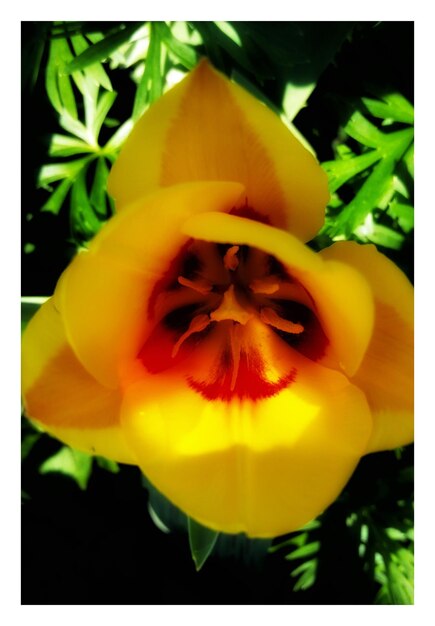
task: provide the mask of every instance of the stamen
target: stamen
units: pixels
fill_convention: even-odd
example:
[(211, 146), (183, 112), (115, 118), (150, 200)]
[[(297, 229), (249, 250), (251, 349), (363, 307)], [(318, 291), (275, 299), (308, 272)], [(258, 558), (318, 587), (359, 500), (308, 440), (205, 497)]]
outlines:
[(241, 324), (245, 324), (252, 318), (252, 314), (245, 310), (238, 302), (235, 293), (234, 286), (232, 283), (224, 294), (222, 301), (218, 308), (210, 314), (210, 319), (217, 322), (227, 320), (231, 320)]
[(263, 307), (260, 312), (260, 317), (261, 321), (278, 329), (279, 330), (293, 334), (300, 334), (304, 332), (304, 328), (301, 324), (292, 322), (283, 318), (277, 314), (275, 310), (269, 307)]
[(178, 276), (178, 283), (184, 286), (194, 290), (204, 295), (209, 294), (213, 286), (208, 280), (200, 278), (201, 279), (191, 280), (186, 278), (182, 276)]
[(177, 354), (181, 346), (188, 337), (195, 333), (200, 332), (206, 328), (210, 323), (211, 321), (208, 315), (204, 314), (201, 314), (196, 316), (192, 319), (188, 329), (185, 333), (184, 332), (174, 345), (172, 350), (171, 357), (174, 358)]
[(234, 245), (230, 247), (225, 254), (223, 258), (224, 265), (226, 269), (233, 271), (238, 267), (239, 263), (237, 256), (239, 250), (239, 246)]
[(269, 276), (259, 279), (255, 279), (250, 283), (249, 288), (253, 293), (270, 295), (274, 293), (279, 290), (280, 286), (278, 279), (274, 276)]

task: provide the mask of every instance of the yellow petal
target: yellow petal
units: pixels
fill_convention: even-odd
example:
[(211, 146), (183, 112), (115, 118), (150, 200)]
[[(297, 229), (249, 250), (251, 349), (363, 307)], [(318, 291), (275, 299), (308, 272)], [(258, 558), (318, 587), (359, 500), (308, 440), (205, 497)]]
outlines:
[(158, 187), (193, 180), (232, 180), (241, 182), (246, 187), (246, 203), (253, 209), (269, 219), (272, 224), (286, 228), (305, 241), (313, 237), (324, 222), (324, 210), (329, 196), (326, 176), (314, 158), (291, 133), (271, 110), (243, 89), (230, 81), (203, 60), (188, 76), (153, 105), (138, 122), (129, 137), (109, 177), (109, 191), (114, 197), (118, 209)]
[(56, 302), (62, 313), (68, 340), (81, 363), (101, 383), (114, 388), (118, 385), (120, 369), (124, 363), (135, 358), (149, 331), (149, 322), (147, 309), (148, 299), (159, 280), (165, 273), (187, 238), (181, 231), (181, 225), (188, 216), (206, 210), (231, 210), (244, 189), (238, 183), (189, 183), (158, 191), (113, 217), (91, 243), (88, 251), (79, 254), (64, 273), (57, 289)]
[(364, 277), (349, 265), (335, 260), (327, 261), (304, 245), (294, 236), (286, 232), (264, 224), (233, 215), (213, 213), (206, 213), (189, 218), (183, 226), (183, 232), (194, 238), (223, 243), (245, 244), (257, 248), (274, 256), (283, 263), (290, 275), (297, 279), (308, 292), (314, 301), (316, 314), (331, 345), (331, 349), (336, 361), (347, 374), (354, 374), (360, 365), (370, 340), (373, 327), (374, 307), (371, 289)]
[(186, 513), (203, 524), (216, 530), (232, 533), (244, 532), (253, 537), (271, 537), (295, 530), (322, 512), (339, 494), (365, 450), (371, 427), (371, 418), (364, 395), (343, 376), (300, 357), (295, 362), (295, 380), (289, 387), (274, 396), (260, 400), (209, 401), (188, 386), (186, 381), (170, 375), (148, 376), (127, 390), (122, 410), (122, 422), (128, 442), (137, 456), (142, 471), (159, 490)]
[(128, 449), (119, 422), (121, 395), (119, 391), (108, 389), (102, 386), (86, 372), (74, 355), (66, 340), (61, 318), (50, 299), (38, 311), (29, 324), (23, 336), (22, 349), (22, 377), (23, 397), (26, 415), (48, 432), (69, 445), (90, 453), (101, 455), (126, 463), (135, 463), (134, 459)]
[(372, 287), (375, 298), (375, 322), (373, 335), (363, 362), (352, 381), (364, 391), (372, 409), (374, 420), (374, 428), (368, 447), (369, 452), (398, 447), (413, 441), (414, 366), (413, 345), (413, 287), (404, 274), (386, 257), (377, 251), (373, 245), (359, 245), (354, 242), (339, 242), (321, 252), (324, 258), (346, 262), (354, 267), (364, 275)]

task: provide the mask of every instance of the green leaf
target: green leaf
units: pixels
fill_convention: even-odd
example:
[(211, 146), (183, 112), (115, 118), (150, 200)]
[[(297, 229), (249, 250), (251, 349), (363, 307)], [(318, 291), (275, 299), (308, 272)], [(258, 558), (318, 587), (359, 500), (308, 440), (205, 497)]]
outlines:
[(312, 556), (312, 555), (317, 553), (320, 548), (320, 541), (315, 541), (302, 546), (286, 556), (286, 560), (294, 560), (300, 558), (304, 558), (308, 556)]
[(73, 181), (72, 179), (66, 178), (60, 183), (58, 185), (55, 190), (41, 208), (40, 210), (43, 212), (50, 212), (56, 215), (58, 214), (65, 200)]
[(40, 474), (45, 474), (55, 472), (68, 476), (74, 480), (82, 490), (86, 489), (91, 474), (93, 457), (89, 455), (70, 448), (64, 445), (55, 455), (43, 462), (39, 469)]
[(113, 153), (117, 151), (121, 147), (128, 136), (132, 129), (134, 124), (132, 119), (128, 119), (127, 121), (123, 123), (121, 127), (117, 129), (110, 139), (108, 141), (104, 147), (104, 153)]
[(107, 459), (104, 457), (103, 457), (98, 456), (94, 457), (96, 462), (98, 466), (105, 470), (110, 472), (116, 474), (120, 472), (120, 468), (117, 462)]
[(60, 96), (63, 106), (64, 110), (74, 119), (78, 119), (78, 114), (74, 94), (69, 76), (61, 74), (59, 74), (58, 77), (59, 92)]
[(414, 143), (412, 143), (408, 150), (405, 153), (403, 157), (403, 162), (404, 162), (408, 172), (410, 176), (414, 179)]
[(192, 557), (197, 571), (199, 571), (202, 567), (212, 552), (217, 540), (219, 533), (203, 526), (191, 518), (189, 516), (188, 523), (189, 543)]
[(38, 187), (43, 187), (53, 182), (66, 178), (73, 179), (78, 173), (89, 161), (89, 157), (66, 162), (44, 165), (41, 169), (38, 178)]
[(40, 307), (48, 298), (46, 297), (37, 297), (34, 296), (30, 297), (21, 297), (21, 333), (23, 332), (30, 320), (34, 315)]
[(150, 23), (150, 40), (146, 59), (144, 72), (137, 88), (133, 108), (132, 118), (135, 122), (141, 116), (147, 106), (161, 96), (163, 87), (163, 80), (161, 72), (161, 41), (159, 28), (157, 24)]
[(397, 250), (401, 249), (405, 240), (404, 235), (394, 230), (383, 225), (374, 223), (371, 231), (367, 238), (371, 243), (391, 249)]
[(31, 450), (41, 436), (41, 433), (29, 433), (23, 440), (21, 443), (21, 459), (25, 460), (29, 454)]
[[(317, 560), (312, 560), (302, 564), (307, 566), (305, 570), (300, 577), (293, 587), (293, 591), (307, 590), (314, 585), (316, 581), (317, 567)], [(292, 572), (292, 576), (295, 574)]]
[(398, 93), (392, 93), (381, 96), (383, 101), (369, 98), (362, 98), (362, 102), (371, 114), (382, 119), (388, 119), (412, 125), (414, 122), (414, 108), (403, 96)]
[(105, 119), (115, 100), (118, 95), (113, 91), (111, 92), (104, 92), (100, 98), (99, 98), (92, 126), (92, 132), (97, 142), (100, 131)]
[(107, 179), (109, 171), (104, 157), (99, 157), (96, 164), (96, 168), (90, 195), (90, 201), (96, 212), (100, 214), (103, 218), (107, 216), (107, 206), (106, 199)]
[[(112, 91), (112, 87), (110, 79), (100, 62), (96, 62), (86, 67), (85, 72), (89, 77), (93, 79), (95, 83), (101, 86), (108, 91)], [(76, 35), (71, 37), (71, 42), (76, 55), (80, 55), (88, 49), (89, 45), (85, 38), (81, 35)]]
[(101, 227), (102, 223), (97, 217), (94, 211), (88, 196), (86, 185), (86, 168), (83, 168), (78, 174), (72, 185), (70, 218), (73, 231), (87, 238), (95, 235)]
[(332, 193), (342, 186), (346, 182), (363, 171), (368, 168), (381, 158), (382, 155), (380, 150), (372, 150), (368, 152), (355, 157), (344, 160), (335, 160), (322, 163), (322, 168), (328, 173), (328, 183), (330, 192)]
[(168, 534), (172, 531), (170, 529), (163, 521), (159, 516), (155, 510), (150, 502), (148, 502), (148, 512), (150, 516), (151, 519), (157, 528), (162, 532), (166, 534)]
[(89, 145), (94, 147), (94, 143), (93, 138), (87, 128), (82, 122), (71, 117), (67, 112), (63, 112), (59, 119), (59, 124), (66, 130), (77, 137), (81, 139)]
[(392, 218), (396, 219), (400, 227), (405, 233), (409, 233), (414, 227), (414, 209), (412, 205), (395, 200), (393, 200), (390, 204), (387, 212)]
[(166, 23), (162, 22), (155, 25), (161, 39), (167, 48), (177, 59), (184, 67), (190, 70), (194, 68), (197, 62), (197, 54), (191, 47), (178, 40), (173, 34)]
[(92, 45), (79, 55), (72, 60), (65, 68), (65, 72), (69, 74), (77, 70), (82, 70), (96, 63), (106, 60), (110, 55), (114, 51), (123, 44), (128, 41), (143, 24), (143, 22), (135, 22), (126, 26), (120, 25), (117, 30), (100, 41)]
[(368, 147), (377, 148), (383, 145), (385, 140), (385, 134), (380, 131), (363, 116), (359, 110), (355, 110), (348, 121), (343, 130), (351, 137), (360, 143)]
[(92, 149), (88, 143), (79, 138), (60, 134), (52, 134), (49, 150), (49, 156), (54, 157), (61, 157), (84, 153), (92, 152)]
[(393, 182), (393, 173), (395, 165), (395, 159), (391, 157), (381, 160), (366, 180), (354, 198), (340, 213), (330, 231), (330, 235), (333, 236), (343, 233), (348, 237), (358, 225), (362, 223), (370, 212), (378, 206), (385, 194), (391, 190)]
[(61, 39), (52, 39), (50, 43), (49, 54), (46, 69), (45, 81), (46, 91), (50, 101), (53, 106), (58, 113), (62, 113), (64, 109), (64, 105), (61, 98), (58, 81), (58, 77), (65, 64), (65, 59), (68, 60), (68, 52), (72, 58), (72, 56), (65, 41)]

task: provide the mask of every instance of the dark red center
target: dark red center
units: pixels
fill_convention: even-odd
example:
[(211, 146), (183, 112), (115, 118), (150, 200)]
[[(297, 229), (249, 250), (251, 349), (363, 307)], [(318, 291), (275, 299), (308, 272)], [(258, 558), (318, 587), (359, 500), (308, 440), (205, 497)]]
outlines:
[[(273, 396), (296, 380), (295, 351), (316, 362), (324, 355), (328, 341), (317, 318), (315, 304), (306, 290), (276, 258), (258, 249), (242, 245), (218, 244), (190, 239), (181, 249), (155, 287), (149, 301), (148, 316), (153, 328), (140, 352), (139, 357), (149, 374), (167, 373), (182, 376), (193, 389), (210, 400), (230, 401), (234, 398), (256, 400)], [(279, 358), (274, 358), (274, 351), (279, 353)]]

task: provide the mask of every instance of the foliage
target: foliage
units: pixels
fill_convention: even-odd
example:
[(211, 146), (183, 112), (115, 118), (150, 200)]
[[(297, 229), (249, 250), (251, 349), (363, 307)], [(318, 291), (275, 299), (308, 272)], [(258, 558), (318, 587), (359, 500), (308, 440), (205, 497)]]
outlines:
[[(329, 187), (332, 197), (328, 210), (325, 226), (322, 232), (333, 239), (354, 238), (364, 242), (371, 242), (387, 248), (400, 249), (413, 227), (413, 128), (414, 114), (412, 105), (398, 93), (386, 93), (379, 100), (362, 98), (357, 101), (343, 129), (343, 138), (336, 143), (336, 159), (322, 164), (328, 175)], [(367, 113), (382, 120), (383, 132), (367, 119)], [(339, 195), (343, 187), (345, 194), (351, 192), (353, 196), (350, 202)]]
[[(35, 97), (45, 111), (45, 129), (49, 132), (46, 148), (39, 150), (36, 162), (23, 168), (28, 180), (37, 172), (24, 198), (23, 275), (25, 293), (35, 297), (51, 292), (54, 284), (34, 280), (33, 272), (57, 278), (72, 254), (90, 240), (113, 213), (113, 204), (106, 188), (108, 172), (136, 120), (156, 99), (189, 71), (203, 54), (209, 57), (214, 65), (253, 93), (304, 134), (317, 153), (328, 176), (331, 197), (324, 227), (311, 245), (318, 250), (341, 238), (374, 243), (412, 276), (413, 198), (413, 112), (411, 87), (403, 79), (403, 55), (412, 56), (411, 46), (401, 46), (395, 67), (381, 52), (403, 32), (403, 26), (366, 23), (180, 22), (42, 22), (25, 25), (22, 54), (25, 113), (33, 110), (29, 103)], [(413, 583), (413, 556), (412, 461), (410, 450), (395, 453), (381, 453), (364, 459), (340, 498), (324, 514), (299, 531), (277, 541), (267, 558), (273, 564), (284, 557), (290, 579), (288, 602), (362, 601), (355, 588), (364, 587), (364, 601), (391, 604), (411, 604)], [(105, 459), (93, 458), (61, 446), (23, 421), (22, 457), (24, 471), (36, 468), (41, 480), (59, 473), (85, 492), (100, 469), (119, 477), (129, 470)], [(197, 571), (211, 554), (236, 549), (229, 539), (186, 519), (145, 480), (150, 517), (160, 530), (171, 535), (188, 532), (190, 551)], [(26, 324), (42, 300), (36, 297), (23, 299), (22, 327)], [(340, 592), (335, 592), (330, 573), (339, 571), (340, 558), (348, 565), (339, 578)], [(24, 506), (32, 502), (32, 489), (24, 485)], [(24, 125), (39, 140), (34, 125)], [(393, 84), (386, 86), (386, 71)]]

